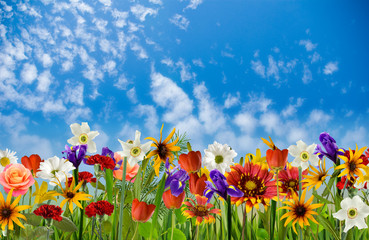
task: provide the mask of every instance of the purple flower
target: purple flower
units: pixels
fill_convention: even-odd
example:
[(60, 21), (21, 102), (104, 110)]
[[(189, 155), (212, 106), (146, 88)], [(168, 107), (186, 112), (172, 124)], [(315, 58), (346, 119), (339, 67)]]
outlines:
[[(189, 180), (189, 176), (185, 170), (181, 169), (178, 170), (178, 166), (173, 168), (171, 172), (170, 169), (170, 165), (168, 159), (167, 160), (165, 165), (166, 169), (166, 173), (168, 174), (168, 178), (166, 180), (165, 185), (165, 189), (169, 187), (170, 187), (172, 195), (176, 196), (177, 198), (184, 190), (186, 181)], [(177, 168), (178, 171), (174, 172)]]
[[(66, 157), (74, 166), (77, 170), (83, 159), (85, 159), (87, 149), (87, 145), (78, 145), (71, 147), (70, 147), (67, 145), (65, 145), (65, 151), (62, 151), (63, 154), (64, 152), (67, 156)], [(78, 155), (77, 153), (78, 150)]]
[(207, 188), (204, 192), (204, 196), (205, 196), (209, 199), (208, 203), (212, 197), (214, 193), (216, 193), (224, 199), (226, 200), (228, 195), (230, 196), (237, 197), (241, 197), (245, 194), (243, 192), (234, 186), (228, 184), (225, 177), (219, 170), (215, 169), (210, 172), (210, 177), (213, 181), (214, 185), (209, 181), (206, 181)]
[(319, 139), (323, 146), (326, 151), (327, 152), (323, 151), (322, 147), (319, 145), (317, 145), (316, 149), (317, 150), (313, 153), (318, 154), (319, 158), (322, 159), (324, 155), (325, 156), (330, 159), (331, 159), (335, 164), (338, 156), (339, 155), (343, 155), (344, 153), (340, 151), (339, 150), (338, 145), (337, 147), (336, 142), (328, 133), (324, 132), (322, 134), (321, 132)]

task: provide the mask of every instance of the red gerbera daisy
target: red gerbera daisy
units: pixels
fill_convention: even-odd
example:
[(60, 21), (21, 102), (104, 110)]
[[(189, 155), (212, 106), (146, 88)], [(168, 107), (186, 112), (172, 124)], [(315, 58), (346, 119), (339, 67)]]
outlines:
[(114, 209), (114, 205), (105, 200), (100, 200), (102, 201), (93, 202), (88, 205), (85, 209), (85, 213), (88, 217), (92, 217), (97, 215), (101, 216), (105, 215), (105, 214), (109, 216), (113, 213)]
[(45, 204), (34, 210), (34, 214), (38, 216), (41, 216), (46, 219), (53, 219), (57, 221), (61, 221), (62, 219), (61, 215), (63, 211), (62, 210), (59, 206)]
[(249, 212), (251, 211), (252, 207), (259, 208), (259, 203), (263, 204), (266, 209), (268, 205), (271, 198), (276, 198), (277, 194), (277, 190), (276, 181), (272, 181), (274, 174), (268, 171), (269, 168), (268, 165), (249, 162), (246, 162), (243, 168), (239, 163), (231, 167), (231, 172), (226, 172), (226, 176), (228, 184), (235, 186), (239, 189), (244, 192), (244, 196), (240, 197), (231, 197), (231, 202), (238, 206), (244, 202), (245, 202), (246, 206), (246, 211)]
[[(299, 171), (297, 167), (294, 167), (289, 164), (287, 164), (286, 170), (284, 169), (279, 172), (278, 176), (280, 184), (280, 188), (282, 189), (281, 193), (287, 194), (286, 196), (287, 200), (292, 198), (292, 193), (295, 192), (298, 196), (299, 188)], [(302, 175), (306, 175), (308, 174), (308, 170), (302, 171)]]
[(183, 212), (182, 214), (188, 218), (196, 217), (196, 225), (200, 225), (204, 219), (204, 223), (214, 223), (215, 221), (215, 217), (210, 213), (219, 215), (221, 214), (220, 209), (209, 209), (215, 206), (214, 205), (209, 203), (207, 203), (208, 199), (207, 197), (196, 194), (195, 196), (196, 198), (197, 203), (192, 199), (188, 199), (192, 201), (192, 203), (188, 201), (183, 203), (187, 206), (182, 208)]
[(86, 161), (84, 162), (88, 165), (92, 165), (99, 164), (101, 168), (102, 172), (105, 169), (109, 169), (114, 170), (115, 166), (115, 162), (114, 161), (111, 157), (105, 156), (98, 154), (88, 157)]
[[(93, 177), (93, 173), (92, 175), (91, 173), (86, 171), (81, 171), (83, 172), (78, 172), (78, 180), (80, 181), (84, 180), (84, 186), (86, 183), (90, 183), (92, 182), (96, 183), (96, 178)], [(68, 185), (70, 186), (71, 182), (72, 184), (73, 177), (69, 177), (68, 180)]]

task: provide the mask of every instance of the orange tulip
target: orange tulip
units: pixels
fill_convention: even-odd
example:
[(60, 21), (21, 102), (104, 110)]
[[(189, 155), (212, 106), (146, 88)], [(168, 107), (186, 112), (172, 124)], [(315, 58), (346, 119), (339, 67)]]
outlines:
[(201, 152), (199, 151), (191, 151), (187, 154), (181, 154), (179, 157), (178, 163), (179, 163), (181, 168), (185, 170), (187, 173), (196, 172), (201, 169), (201, 159), (202, 161)]
[(185, 191), (184, 191), (176, 197), (177, 196), (172, 195), (171, 190), (169, 189), (163, 193), (163, 199), (165, 206), (169, 209), (179, 209), (182, 205), (183, 202), (185, 198)]
[(273, 149), (268, 149), (266, 153), (266, 158), (268, 165), (271, 170), (276, 171), (282, 170), (285, 166), (287, 162), (288, 158), (288, 150), (286, 149), (281, 150), (279, 149), (271, 150)]
[(37, 172), (41, 170), (38, 170), (40, 166), (40, 162), (43, 162), (43, 160), (41, 160), (40, 156), (36, 154), (32, 154), (30, 157), (24, 156), (21, 158), (21, 162), (25, 167), (31, 171), (33, 176), (35, 177)]
[[(127, 160), (126, 171), (126, 175), (125, 180), (133, 183), (135, 181), (134, 177), (136, 176), (139, 169), (139, 165), (137, 164), (133, 166), (130, 165)], [(121, 180), (122, 180), (123, 170), (124, 164), (122, 163), (120, 167), (120, 169), (116, 170), (113, 171), (113, 176), (118, 179)], [(124, 159), (121, 157), (118, 153), (114, 153), (114, 157), (117, 162)]]
[(204, 174), (203, 173), (201, 177), (199, 177), (198, 173), (190, 173), (190, 174), (189, 184), (190, 192), (195, 195), (197, 194), (201, 196), (203, 196), (206, 185), (205, 181), (207, 181), (207, 176)]
[(148, 205), (147, 203), (138, 201), (138, 200), (139, 199), (135, 198), (132, 203), (132, 209), (131, 213), (132, 215), (132, 219), (137, 222), (146, 222), (150, 219), (153, 214), (155, 210), (156, 206), (153, 204)]

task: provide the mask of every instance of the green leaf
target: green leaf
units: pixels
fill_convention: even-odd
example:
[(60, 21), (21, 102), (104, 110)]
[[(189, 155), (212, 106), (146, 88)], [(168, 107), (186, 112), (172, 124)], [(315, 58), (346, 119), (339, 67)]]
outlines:
[(63, 219), (59, 222), (60, 221), (53, 221), (53, 225), (64, 232), (74, 232), (78, 230), (76, 226), (69, 218), (62, 216)]
[(112, 232), (112, 223), (110, 221), (106, 220), (105, 219), (102, 223), (102, 231), (104, 234), (108, 234)]
[(180, 209), (175, 209), (174, 212), (175, 210), (176, 221), (180, 224), (182, 224), (186, 222), (187, 220), (187, 216), (186, 218), (183, 214), (182, 216), (182, 210)]
[[(173, 239), (178, 240), (186, 240), (186, 237), (184, 233), (180, 230), (176, 228), (174, 228), (173, 231)], [(171, 237), (172, 232), (172, 228), (168, 228), (167, 239), (172, 239)]]
[(328, 183), (326, 188), (325, 189), (322, 194), (322, 197), (324, 197), (328, 196), (330, 192), (329, 193), (330, 189), (332, 189), (333, 184), (338, 175), (340, 174), (341, 170), (335, 170), (330, 179)]
[[(158, 239), (158, 233), (156, 228), (154, 229), (152, 228), (153, 224), (149, 222), (144, 222), (146, 223), (139, 223), (139, 225), (138, 230), (140, 235), (146, 238), (149, 238), (151, 234), (153, 239)], [(152, 230), (152, 235), (151, 233)]]
[[(44, 239), (46, 240), (47, 238), (47, 231), (48, 231), (47, 227), (43, 226), (42, 226), (35, 228), (34, 235), (35, 239), (40, 240), (44, 240)], [(51, 237), (54, 232), (53, 229), (50, 229), (50, 234), (49, 232), (50, 239), (52, 239)]]
[(124, 200), (125, 204), (129, 204), (133, 202), (133, 195), (132, 191), (126, 191), (125, 194), (125, 198)]
[(138, 171), (135, 177), (134, 188), (133, 186), (134, 192), (134, 198), (140, 199), (139, 197), (141, 193), (142, 174), (142, 169), (146, 167), (148, 161), (149, 160), (145, 158), (143, 161), (141, 166), (140, 166)]
[(265, 229), (261, 228), (258, 228), (256, 234), (258, 240), (264, 240), (269, 238), (269, 234), (268, 233)]
[(27, 219), (27, 223), (32, 225), (35, 226), (39, 226), (43, 218), (40, 216), (38, 216), (33, 213), (22, 213), (26, 218)]
[[(164, 174), (159, 184), (159, 187), (156, 194), (155, 201), (155, 207), (156, 205), (155, 211), (152, 217), (152, 223), (153, 223), (151, 227), (151, 232), (154, 232), (154, 228), (156, 232), (156, 225), (158, 221), (157, 221), (160, 208), (160, 203), (161, 203), (164, 190), (165, 183), (166, 179), (166, 175)], [(149, 234), (152, 235), (151, 233)], [(150, 237), (151, 240), (151, 236)]]
[(105, 169), (105, 176), (106, 184), (106, 188), (108, 199), (108, 200), (111, 204), (113, 201), (113, 171), (110, 169)]
[(334, 238), (334, 239), (339, 240), (340, 240), (340, 236), (337, 233), (334, 227), (331, 222), (327, 219), (321, 216), (322, 215), (317, 215), (318, 219), (318, 222), (323, 225), (324, 228), (331, 233)]
[[(105, 187), (99, 180), (98, 185), (98, 189), (105, 191)], [(92, 182), (90, 182), (92, 187), (95, 188), (96, 188), (96, 183)]]
[(319, 201), (319, 203), (323, 203), (321, 202), (328, 204), (334, 204), (334, 203), (323, 197), (322, 197), (318, 194), (316, 193), (318, 192), (314, 192), (313, 194), (315, 198), (317, 198)]

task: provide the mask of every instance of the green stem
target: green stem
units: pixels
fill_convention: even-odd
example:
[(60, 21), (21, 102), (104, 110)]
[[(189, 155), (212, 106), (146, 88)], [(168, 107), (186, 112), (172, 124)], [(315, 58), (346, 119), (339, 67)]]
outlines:
[(247, 217), (246, 210), (246, 204), (244, 208), (242, 208), (243, 212), (243, 221), (242, 230), (242, 234), (241, 239), (243, 240), (245, 239), (245, 235), (248, 233), (244, 230), (246, 230)]
[(173, 240), (174, 233), (175, 221), (175, 213), (173, 208), (172, 211), (172, 227), (171, 236), (171, 240)]
[(279, 228), (279, 223), (280, 219), (279, 210), (280, 201), (279, 194), (279, 181), (278, 176), (279, 178), (279, 170), (277, 170), (276, 172), (276, 176), (277, 192), (277, 216), (276, 231), (277, 236), (278, 236)]
[[(303, 168), (299, 167), (299, 201), (301, 200), (302, 190), (302, 169)], [(302, 240), (302, 229), (299, 225), (299, 240)]]
[(84, 214), (84, 200), (82, 203), (82, 208), (80, 210), (80, 215), (81, 213), (80, 218), (79, 233), (79, 239), (82, 239), (83, 231)]
[(136, 225), (136, 226), (134, 234), (132, 238), (132, 240), (134, 240), (138, 230), (138, 226), (139, 222), (137, 220)]
[(227, 201), (227, 206), (228, 208), (227, 213), (228, 233), (228, 240), (231, 240), (232, 226), (232, 218), (231, 209), (232, 211), (231, 204), (231, 200), (230, 196), (228, 196)]
[[(97, 177), (94, 196), (94, 200), (96, 203), (97, 199), (98, 183), (99, 183), (100, 175), (97, 176)], [(92, 239), (94, 235), (95, 220), (96, 222), (95, 215), (92, 220), (91, 236)]]
[(118, 224), (119, 224), (118, 236), (118, 240), (121, 240), (122, 238), (123, 219), (123, 217), (124, 202), (125, 190), (125, 180), (127, 164), (127, 158), (125, 157), (123, 161), (124, 161), (123, 164), (122, 182), (121, 196), (120, 203), (120, 211)]
[(197, 225), (196, 230), (197, 238), (195, 239), (199, 240), (199, 225)]
[(50, 231), (50, 227), (47, 227), (47, 240), (49, 240)]

